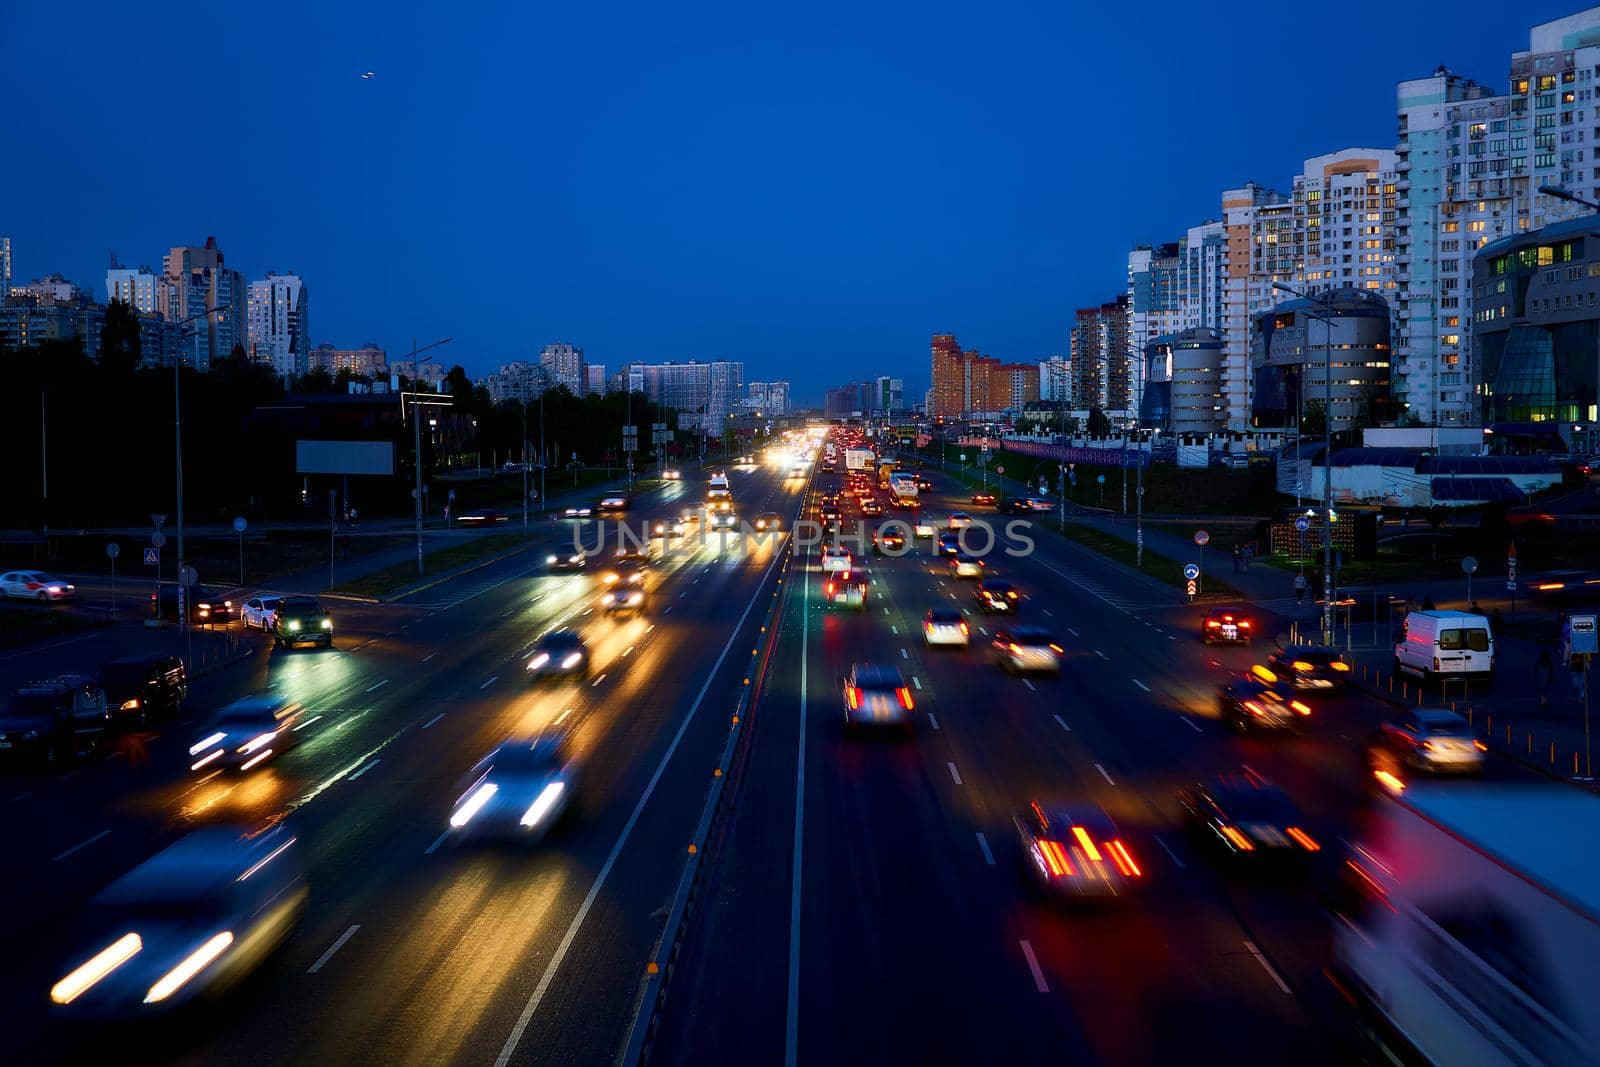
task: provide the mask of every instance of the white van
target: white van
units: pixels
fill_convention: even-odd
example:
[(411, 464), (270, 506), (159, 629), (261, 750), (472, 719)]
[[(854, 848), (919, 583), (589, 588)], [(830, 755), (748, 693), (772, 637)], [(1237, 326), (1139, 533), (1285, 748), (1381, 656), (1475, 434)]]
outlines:
[(1404, 619), (1404, 639), (1394, 648), (1394, 665), (1396, 673), (1405, 672), (1429, 681), (1440, 677), (1457, 678), (1492, 678), (1494, 645), (1488, 619), (1482, 615), (1453, 610), (1411, 611)]

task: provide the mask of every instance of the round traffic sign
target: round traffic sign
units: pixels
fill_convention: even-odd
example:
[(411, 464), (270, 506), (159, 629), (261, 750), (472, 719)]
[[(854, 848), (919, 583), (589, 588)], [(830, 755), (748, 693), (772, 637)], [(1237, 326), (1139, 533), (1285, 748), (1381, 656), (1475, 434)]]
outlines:
[(185, 566), (180, 570), (179, 577), (179, 581), (184, 587), (189, 588), (197, 584), (198, 577), (195, 568), (191, 566)]
[(1188, 580), (1192, 581), (1197, 579), (1200, 573), (1200, 569), (1198, 565), (1194, 563), (1189, 563), (1184, 566), (1183, 571), (1184, 577)]
[(108, 542), (105, 550), (107, 557), (114, 560), (118, 558), (120, 554), (120, 545), (115, 542)]
[(236, 517), (233, 521), (233, 528), (238, 533), (243, 533), (247, 527), (247, 522), (245, 517)]
[(1461, 569), (1467, 574), (1473, 574), (1478, 568), (1478, 561), (1476, 557), (1470, 555), (1463, 558), (1461, 562)]
[(1096, 479), (1099, 484), (1104, 484), (1106, 480), (1105, 474), (1099, 474)]
[(159, 549), (165, 545), (167, 538), (165, 534), (159, 530), (152, 534), (150, 539), (152, 546)]
[(1208, 531), (1202, 529), (1197, 531), (1193, 536), (1193, 540), (1197, 545), (1202, 546), (1206, 545), (1210, 539)]
[(1300, 516), (1295, 519), (1294, 525), (1297, 531), (1304, 532), (1308, 530), (1310, 526), (1310, 520), (1304, 516)]
[(1005, 469), (1003, 465), (997, 465), (996, 470), (997, 474), (1003, 475), (1005, 473)]

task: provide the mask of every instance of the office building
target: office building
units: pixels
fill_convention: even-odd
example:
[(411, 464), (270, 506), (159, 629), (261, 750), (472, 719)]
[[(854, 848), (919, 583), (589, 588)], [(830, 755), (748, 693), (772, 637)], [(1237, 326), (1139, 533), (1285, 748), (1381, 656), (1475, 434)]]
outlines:
[(11, 239), (4, 234), (0, 234), (0, 304), (9, 295), (12, 282), (12, 256)]
[(585, 364), (585, 372), (584, 391), (591, 394), (604, 395), (607, 391), (607, 377), (605, 364)]
[(1330, 421), (1334, 430), (1348, 429), (1353, 423), (1368, 425), (1393, 419), (1394, 409), (1390, 391), (1390, 315), (1388, 303), (1378, 291), (1352, 287), (1325, 292), (1318, 301), (1290, 299), (1255, 317), (1252, 360), (1254, 372), (1252, 425), (1258, 428), (1299, 428), (1309, 409), (1331, 408)]
[[(1473, 326), (1474, 364), (1481, 375), (1477, 389), (1478, 409), (1485, 427), (1493, 430), (1497, 442), (1519, 437), (1538, 447), (1551, 448), (1558, 436), (1570, 443), (1575, 432), (1592, 442), (1600, 416), (1600, 237), (1596, 237), (1593, 217), (1558, 222), (1529, 233), (1511, 235), (1481, 248), (1473, 262), (1472, 283), (1477, 311)], [(1594, 448), (1591, 442), (1573, 446), (1581, 452)]]
[(128, 268), (119, 266), (114, 263), (106, 273), (107, 302), (120, 301), (128, 304), (141, 314), (159, 314), (162, 310), (160, 303), (160, 278), (150, 267)]
[(163, 277), (158, 286), (158, 301), (168, 322), (180, 325), (180, 344), (175, 356), (184, 363), (200, 370), (207, 370), (216, 359), (229, 356), (236, 347), (242, 350), (246, 344), (247, 290), (242, 273), (226, 267), (223, 254), (214, 237), (208, 237), (204, 247), (174, 246), (163, 259)]
[(278, 377), (286, 378), (305, 374), (309, 368), (308, 295), (303, 281), (298, 275), (269, 273), (266, 278), (249, 282), (246, 352), (252, 361), (269, 365)]
[(905, 411), (904, 384), (903, 379), (884, 376), (879, 376), (876, 381), (875, 409), (884, 413), (898, 413)]
[(567, 343), (553, 343), (543, 346), (540, 357), (540, 364), (545, 368), (550, 387), (564, 387), (576, 395), (580, 395), (585, 391), (586, 379), (582, 349)]
[[(1169, 242), (1164, 244), (1136, 246), (1128, 255), (1128, 339), (1131, 359), (1142, 359), (1145, 346), (1158, 337), (1174, 333), (1180, 329), (1179, 282), (1184, 242)], [(1069, 395), (1053, 396), (1046, 382), (1041, 380), (1041, 399), (1071, 400)]]
[(1139, 409), (1139, 426), (1180, 434), (1209, 434), (1225, 430), (1227, 422), (1227, 407), (1223, 383), (1224, 343), (1221, 331), (1214, 327), (1196, 327), (1176, 334), (1160, 337), (1147, 344), (1144, 394)]
[(746, 384), (746, 394), (741, 404), (741, 410), (749, 413), (770, 416), (787, 414), (789, 407), (790, 382), (785, 381), (751, 381)]

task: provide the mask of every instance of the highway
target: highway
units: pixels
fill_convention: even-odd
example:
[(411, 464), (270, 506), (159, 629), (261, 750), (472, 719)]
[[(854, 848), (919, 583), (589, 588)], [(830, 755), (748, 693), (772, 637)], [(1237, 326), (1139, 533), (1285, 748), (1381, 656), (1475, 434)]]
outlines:
[[(122, 742), (114, 755), (51, 777), (9, 772), (1, 795), (12, 829), (0, 899), (0, 937), (9, 946), (0, 1019), (26, 1062), (69, 1061), (97, 1051), (148, 1062), (608, 1063), (626, 1036), (642, 964), (660, 929), (734, 704), (775, 584), (784, 539), (743, 546), (694, 543), (693, 534), (652, 568), (649, 612), (615, 620), (599, 612), (593, 575), (548, 573), (541, 548), (387, 606), (334, 606), (339, 638), (335, 649), (272, 650), (268, 639), (244, 665), (196, 681), (179, 722)], [(73, 921), (91, 894), (192, 827), (220, 820), (251, 828), (280, 820), (293, 829), (311, 889), (309, 908), (294, 935), (266, 968), (224, 1002), (129, 1044), (120, 1032), (50, 1026), (46, 993), (66, 965)], [(462, 774), (501, 739), (542, 730), (568, 731), (585, 770), (577, 798), (552, 837), (530, 850), (458, 845), (444, 834)], [(241, 695), (264, 691), (288, 695), (309, 713), (301, 743), (251, 775), (190, 773), (186, 748), (207, 713)], [(582, 630), (594, 658), (590, 679), (530, 685), (523, 668), (528, 649), (543, 631), (563, 626)], [(801, 483), (761, 469), (733, 473), (740, 511), (796, 511)], [(667, 486), (636, 503), (630, 522), (674, 513), (699, 499), (700, 483)], [(593, 546), (597, 525), (583, 523), (582, 542)]]

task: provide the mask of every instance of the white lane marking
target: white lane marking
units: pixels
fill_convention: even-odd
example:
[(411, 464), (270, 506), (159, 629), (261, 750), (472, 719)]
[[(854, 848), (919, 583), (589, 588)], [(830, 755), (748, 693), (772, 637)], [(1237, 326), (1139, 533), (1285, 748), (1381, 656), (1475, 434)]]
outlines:
[(421, 727), (421, 729), (425, 730), (435, 724), (448, 713), (440, 712)]
[(785, 1067), (796, 1067), (797, 1059), (799, 996), (803, 842), (806, 740), (808, 709), (809, 598), (810, 582), (804, 582), (801, 627), (801, 655), (799, 721), (792, 862), (786, 1013)]
[(1104, 661), (1108, 661), (1109, 657), (1102, 651), (1097, 649), (1095, 652), (1098, 657)]
[(67, 772), (57, 777), (57, 781), (67, 781), (77, 776), (81, 772), (75, 769)]
[(1291, 989), (1258, 948), (1252, 941), (1247, 940), (1243, 942), (1246, 948), (1271, 978), (1283, 993), (1291, 994)]
[(561, 714), (555, 719), (553, 725), (559, 725), (573, 714), (573, 709), (569, 707), (563, 710)]
[(959, 786), (963, 784), (959, 771), (953, 761), (947, 761), (947, 767), (955, 784)]
[(648, 625), (645, 633), (647, 634), (653, 632), (657, 625), (653, 624)]
[(316, 974), (330, 961), (333, 956), (360, 928), (360, 924), (353, 924), (331, 945), (325, 953), (314, 962), (308, 970), (306, 974)]
[(663, 610), (663, 614), (670, 614), (672, 608), (671, 604)]
[(1177, 640), (1176, 636), (1172, 635), (1168, 634), (1170, 635), (1167, 635), (1169, 640), (1175, 641)]
[(913, 675), (912, 681), (915, 688), (919, 691), (923, 688), (919, 677)]
[(981, 634), (987, 636), (989, 631), (983, 626), (979, 624), (978, 628)]
[(1023, 678), (1022, 680), (1024, 685), (1031, 691), (1037, 692), (1036, 687), (1031, 679)]
[(1115, 782), (1111, 775), (1107, 772), (1103, 765), (1097, 762), (1094, 765), (1099, 772), (1108, 783), (1115, 786)]
[[(589, 912), (602, 891), (609, 876), (666, 769), (680, 745), (705, 697), (739, 635), (779, 558), (775, 554), (759, 581), (744, 611), (732, 628), (727, 641), (706, 677), (701, 689), (690, 706), (607, 857), (600, 869), (523, 1009), (496, 1060), (496, 1067), (505, 1067), (515, 1053), (516, 1048), (554, 979)], [(794, 872), (798, 878), (799, 869), (797, 864)]]
[(292, 732), (298, 732), (310, 726), (316, 722), (321, 720), (324, 716), (319, 714), (304, 720), (294, 726)]
[(1160, 846), (1180, 869), (1184, 868), (1187, 866), (1166, 843), (1159, 835), (1155, 835), (1155, 839)]
[(385, 679), (368, 688), (364, 691), (369, 694), (388, 684), (389, 679)]
[(425, 855), (430, 855), (450, 836), (450, 829), (446, 828), (425, 851)]
[(1146, 692), (1150, 692), (1151, 688), (1139, 679), (1132, 679), (1133, 683)]
[(112, 832), (108, 829), (102, 831), (56, 855), (52, 858), (52, 862), (59, 862), (68, 858), (81, 850), (90, 846), (109, 835)]
[(898, 635), (898, 630), (897, 626), (892, 624), (891, 627), (891, 633)]
[(927, 717), (929, 721), (931, 728), (935, 730), (940, 730), (936, 716), (932, 713), (928, 713)]
[(604, 673), (596, 678), (592, 684), (591, 682), (591, 687), (598, 687), (605, 679), (608, 675)]
[(1048, 993), (1049, 989), (1042, 971), (1029, 941), (1021, 940), (1020, 945), (1031, 973), (1034, 979), (1037, 990), (1042, 993)]
[(349, 781), (354, 781), (366, 773), (382, 761), (378, 758), (374, 758), (350, 776)]
[(1053, 715), (1054, 718), (1064, 731), (1071, 732), (1071, 728), (1060, 715)]
[(909, 658), (907, 649), (902, 647), (899, 651), (903, 659), (907, 659)]
[(427, 662), (434, 658), (437, 654), (437, 650), (433, 652), (430, 652), (427, 656), (423, 658), (420, 662)]
[(1068, 632), (1072, 634), (1072, 636), (1077, 637), (1081, 636), (1076, 630), (1069, 626), (1067, 628)]
[(1193, 730), (1198, 733), (1204, 733), (1203, 729), (1190, 718), (1184, 718), (1183, 721)]
[(501, 613), (500, 617), (503, 618), (507, 617), (512, 614), (515, 608), (511, 608)]
[(687, 596), (687, 592), (685, 590), (684, 592), (680, 592), (680, 599), (684, 598)]
[(499, 676), (493, 676), (479, 686), (479, 690), (481, 691), (486, 689), (497, 682)]
[(883, 607), (883, 612), (886, 616), (890, 614), (890, 609), (887, 607)]
[(1045, 615), (1049, 617), (1053, 617), (1053, 613), (1048, 609), (1043, 609)]
[(978, 832), (976, 836), (978, 844), (984, 858), (986, 865), (994, 865), (995, 861), (985, 836), (983, 832)]
[(10, 802), (14, 803), (19, 802), (27, 798), (32, 795), (32, 791), (26, 791), (13, 797)]
[(622, 654), (623, 658), (629, 655), (635, 650), (635, 646), (630, 645), (626, 648)]

